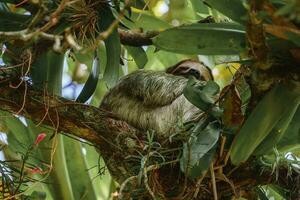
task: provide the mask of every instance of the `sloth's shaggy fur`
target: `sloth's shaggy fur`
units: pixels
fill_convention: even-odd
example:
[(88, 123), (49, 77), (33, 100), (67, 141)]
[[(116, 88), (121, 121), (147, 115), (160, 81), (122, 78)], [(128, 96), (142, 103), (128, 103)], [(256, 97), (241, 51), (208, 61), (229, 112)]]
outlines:
[(146, 71), (137, 71), (122, 78), (118, 84), (108, 92), (104, 98), (100, 107), (103, 109), (110, 111), (117, 115), (121, 119), (140, 130), (146, 131), (147, 130), (153, 130), (161, 136), (172, 133), (174, 128), (179, 121), (184, 122), (192, 120), (200, 111), (194, 106), (184, 97), (183, 92), (187, 82), (186, 78), (180, 76), (176, 76), (162, 72)]

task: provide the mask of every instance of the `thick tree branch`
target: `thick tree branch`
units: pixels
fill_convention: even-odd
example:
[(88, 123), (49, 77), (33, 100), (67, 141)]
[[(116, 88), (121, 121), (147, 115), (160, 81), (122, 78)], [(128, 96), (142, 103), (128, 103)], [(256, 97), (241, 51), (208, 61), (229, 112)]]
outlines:
[[(112, 130), (110, 132), (119, 131), (107, 126), (111, 123), (107, 122), (112, 119), (118, 122), (118, 118), (110, 113), (99, 109), (95, 107), (82, 104), (56, 96), (47, 94), (46, 92), (36, 90), (24, 81), (19, 87), (16, 88), (12, 87), (19, 84), (19, 79), (12, 82), (12, 78), (5, 78), (0, 76), (0, 109), (7, 112), (22, 115), (40, 124), (48, 125), (59, 132), (64, 132), (86, 140), (97, 146), (109, 143), (108, 141), (111, 133), (104, 132), (104, 130)], [(0, 116), (1, 118), (6, 116)]]
[(152, 41), (151, 39), (159, 34), (159, 31), (140, 32), (128, 31), (120, 29), (118, 29), (118, 30), (120, 37), (121, 43), (125, 45), (132, 46), (141, 46), (152, 45)]

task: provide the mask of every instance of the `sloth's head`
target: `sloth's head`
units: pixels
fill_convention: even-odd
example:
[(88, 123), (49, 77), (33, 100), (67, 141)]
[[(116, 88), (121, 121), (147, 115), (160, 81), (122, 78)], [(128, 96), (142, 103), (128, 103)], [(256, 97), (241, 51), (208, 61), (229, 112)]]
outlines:
[(202, 81), (206, 81), (213, 80), (212, 72), (211, 72), (210, 68), (206, 66), (203, 62), (196, 61), (189, 59), (185, 60), (184, 60), (178, 63), (173, 66), (169, 67), (166, 71), (166, 73), (173, 74), (173, 75), (182, 76), (188, 78), (189, 76), (193, 76), (197, 79)]

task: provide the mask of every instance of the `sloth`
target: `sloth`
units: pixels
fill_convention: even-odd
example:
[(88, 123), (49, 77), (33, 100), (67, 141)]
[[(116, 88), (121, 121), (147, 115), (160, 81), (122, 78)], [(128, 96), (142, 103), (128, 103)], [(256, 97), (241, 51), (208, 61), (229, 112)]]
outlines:
[(194, 119), (201, 111), (193, 105), (184, 97), (183, 92), (188, 80), (188, 76), (192, 76), (201, 81), (208, 81), (213, 79), (210, 69), (202, 63), (191, 60), (184, 60), (173, 66), (168, 68), (165, 72), (149, 71), (139, 70), (128, 75), (121, 79), (117, 85), (106, 94), (100, 106), (100, 108), (111, 112), (117, 115), (120, 119), (125, 121), (134, 127), (142, 131), (152, 130), (159, 135), (169, 135), (178, 121), (186, 122)]
[[(149, 132), (154, 133), (154, 141), (162, 145), (164, 149), (175, 148), (179, 148), (182, 143), (170, 143), (164, 141), (169, 141), (170, 136), (175, 133), (179, 122), (183, 123), (188, 122), (196, 118), (203, 112), (189, 102), (183, 94), (184, 89), (188, 81), (191, 76), (197, 79), (199, 84), (204, 84), (205, 82), (213, 79), (210, 69), (202, 63), (191, 60), (185, 60), (167, 69), (166, 72), (139, 70), (121, 78), (117, 85), (110, 90), (104, 97), (99, 109), (109, 113), (108, 117), (103, 118), (103, 130), (106, 134), (107, 145), (100, 145), (99, 149), (109, 171), (116, 181), (121, 184), (125, 182), (130, 177), (136, 176), (139, 172), (140, 160), (131, 161), (127, 159), (133, 155), (140, 156), (144, 151), (147, 144), (147, 135)], [(158, 185), (173, 185), (172, 181), (180, 172), (177, 164), (176, 170), (167, 167), (160, 168), (158, 174), (161, 173), (163, 178), (160, 180)], [(172, 189), (167, 189), (163, 186), (165, 192), (169, 194)]]

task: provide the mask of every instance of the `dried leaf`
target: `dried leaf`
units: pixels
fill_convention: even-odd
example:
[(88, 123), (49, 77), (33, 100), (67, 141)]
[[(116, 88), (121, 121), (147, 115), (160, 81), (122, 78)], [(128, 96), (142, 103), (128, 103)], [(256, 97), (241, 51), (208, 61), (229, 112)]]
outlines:
[(224, 110), (224, 112), (222, 118), (223, 124), (228, 127), (238, 126), (242, 124), (244, 118), (241, 107), (242, 107), (242, 102), (235, 85), (232, 84), (227, 86), (223, 89), (221, 93), (221, 97), (223, 97), (220, 103), (220, 105)]

